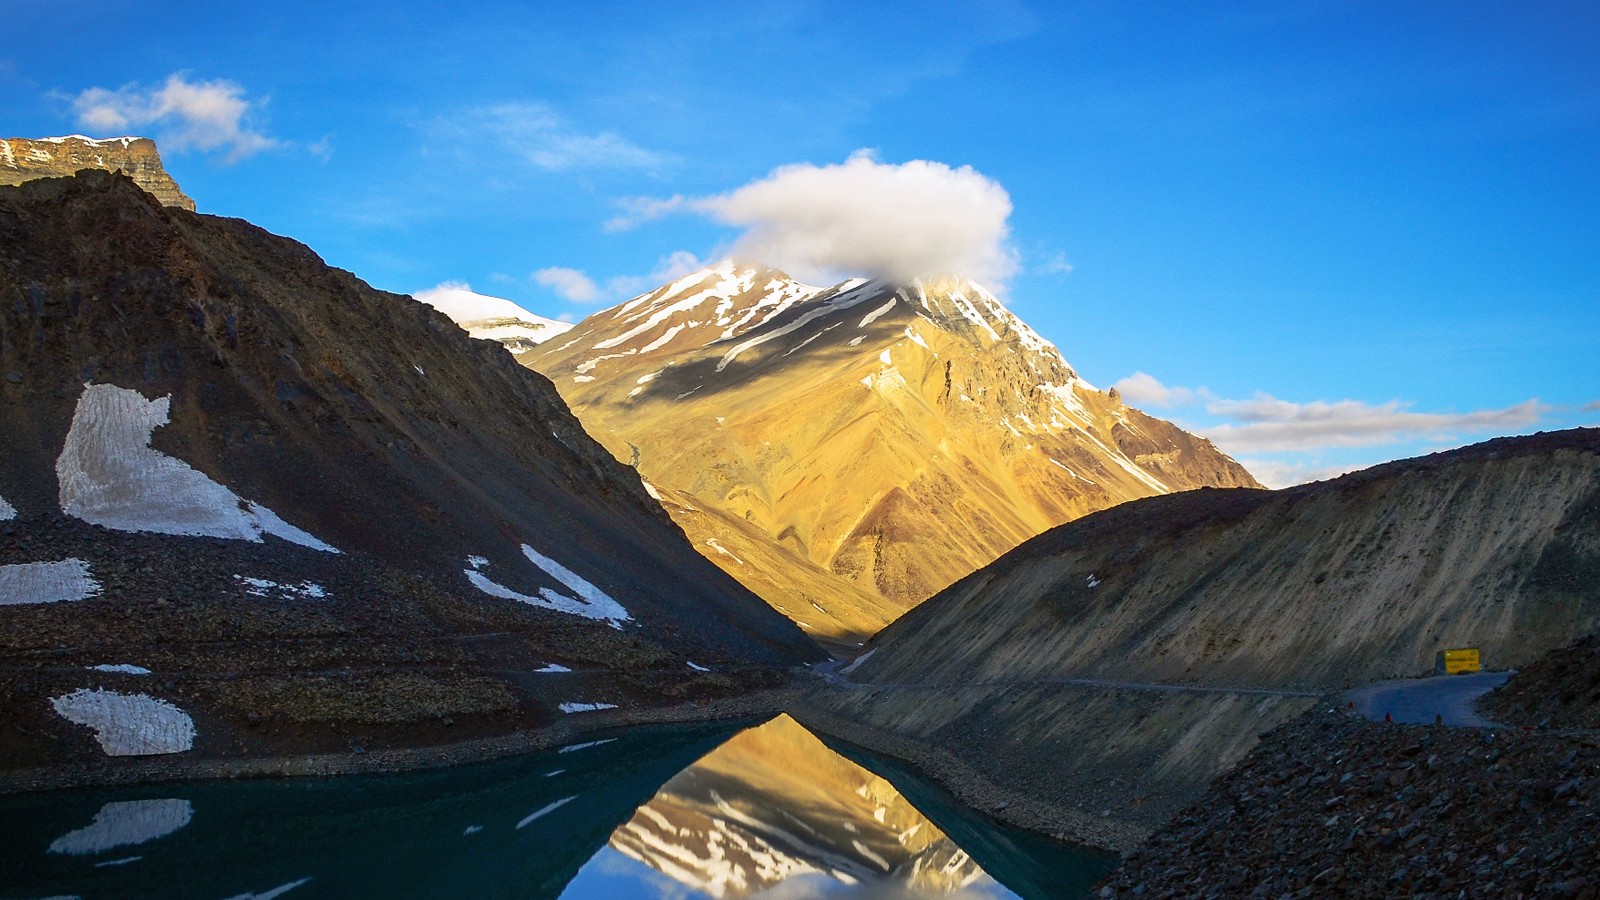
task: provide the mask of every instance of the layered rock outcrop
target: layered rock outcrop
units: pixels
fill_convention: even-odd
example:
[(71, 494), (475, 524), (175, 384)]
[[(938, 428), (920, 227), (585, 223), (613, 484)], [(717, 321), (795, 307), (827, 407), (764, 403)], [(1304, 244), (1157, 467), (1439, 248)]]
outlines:
[(15, 185), (32, 179), (67, 176), (84, 169), (120, 171), (129, 176), (134, 183), (164, 204), (192, 211), (196, 208), (194, 201), (184, 193), (164, 168), (154, 140), (141, 137), (125, 137), (94, 139), (79, 135), (36, 139), (18, 138), (0, 139), (0, 185)]

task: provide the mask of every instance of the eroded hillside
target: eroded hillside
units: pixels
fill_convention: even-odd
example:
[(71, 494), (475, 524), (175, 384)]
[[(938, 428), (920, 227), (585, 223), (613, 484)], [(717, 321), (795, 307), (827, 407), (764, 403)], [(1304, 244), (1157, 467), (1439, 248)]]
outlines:
[(1386, 677), (1425, 673), (1443, 647), (1479, 646), (1490, 666), (1515, 667), (1600, 625), (1600, 429), (1579, 429), (1531, 437), (1501, 439), (1456, 451), (1384, 465), (1337, 479), (1280, 491), (1200, 491), (1128, 504), (1041, 536), (960, 583), (871, 642), (879, 650), (858, 671), (868, 681), (945, 681), (1030, 680), (1060, 676), (1252, 687), (1342, 688)]
[(1126, 848), (1195, 799), (1211, 779), (1250, 752), (1259, 733), (1297, 716), (1327, 692), (1369, 681), (1427, 673), (1439, 648), (1478, 645), (1490, 667), (1519, 666), (1600, 626), (1600, 429), (1577, 430), (1495, 441), (1282, 491), (1203, 490), (1131, 502), (1042, 534), (912, 611), (872, 640), (841, 689), (817, 694), (816, 724), (915, 757), (936, 746), (956, 783), (971, 783), (973, 799), (1004, 796), (1013, 816), (1040, 824), (1065, 819), (1082, 839)]

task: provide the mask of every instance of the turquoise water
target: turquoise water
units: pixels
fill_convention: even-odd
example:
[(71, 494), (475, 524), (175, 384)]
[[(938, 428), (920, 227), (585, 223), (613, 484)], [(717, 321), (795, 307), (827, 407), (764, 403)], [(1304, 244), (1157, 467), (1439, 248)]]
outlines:
[(0, 797), (0, 898), (287, 898), (566, 898), (823, 897), (1071, 897), (1109, 871), (1115, 857), (998, 828), (891, 763), (848, 751), (856, 761), (847, 763), (785, 718), (751, 730), (712, 725), (630, 729), (548, 753), (471, 766), (382, 776), (188, 783)]

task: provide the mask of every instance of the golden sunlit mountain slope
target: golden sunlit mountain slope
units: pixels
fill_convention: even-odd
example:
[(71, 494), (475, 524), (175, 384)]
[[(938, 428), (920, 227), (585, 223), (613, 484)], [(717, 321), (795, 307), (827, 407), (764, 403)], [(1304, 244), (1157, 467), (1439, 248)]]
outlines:
[[(908, 608), (1046, 528), (1126, 500), (1202, 486), (1257, 486), (1245, 470), (1206, 441), (1131, 408), (1082, 380), (1057, 351), (980, 286), (960, 279), (901, 285), (856, 279), (827, 288), (807, 286), (774, 269), (724, 262), (590, 317), (561, 338), (520, 358), (550, 378), (597, 440), (659, 487), (684, 491), (700, 505), (746, 523), (801, 559), (889, 602), (889, 613)], [(776, 606), (794, 608), (801, 592), (773, 578), (762, 584), (712, 550), (707, 554)], [(819, 637), (857, 640), (888, 620), (873, 611), (863, 623), (814, 623)], [(674, 515), (705, 553), (702, 518)]]

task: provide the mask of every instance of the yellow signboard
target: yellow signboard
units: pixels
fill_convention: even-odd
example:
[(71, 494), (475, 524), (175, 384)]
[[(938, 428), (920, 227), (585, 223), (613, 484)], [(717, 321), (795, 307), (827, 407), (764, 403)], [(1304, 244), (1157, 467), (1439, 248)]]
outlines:
[(1475, 648), (1446, 649), (1438, 652), (1436, 660), (1436, 668), (1440, 673), (1447, 674), (1472, 673), (1481, 671), (1480, 650)]

